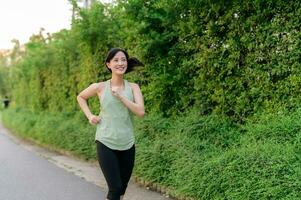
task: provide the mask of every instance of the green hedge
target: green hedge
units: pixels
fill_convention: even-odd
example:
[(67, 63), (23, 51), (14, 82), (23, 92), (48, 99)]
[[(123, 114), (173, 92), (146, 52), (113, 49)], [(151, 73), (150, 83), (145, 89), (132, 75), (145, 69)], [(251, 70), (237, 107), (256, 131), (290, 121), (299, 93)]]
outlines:
[[(179, 116), (173, 119), (151, 114), (144, 119), (135, 119), (136, 133), (136, 146), (137, 151), (134, 175), (138, 180), (156, 188), (164, 188), (165, 192), (179, 199), (279, 199), (300, 199), (301, 189), (300, 175), (301, 171), (301, 136), (300, 125), (301, 111), (287, 114), (282, 113), (258, 116), (249, 121), (244, 125), (238, 125), (225, 116), (221, 117), (214, 115), (200, 117), (196, 110), (187, 115)], [(68, 152), (88, 160), (96, 160), (94, 138), (95, 127), (89, 125), (83, 115), (75, 115), (47, 113), (35, 114), (25, 109), (9, 109), (2, 112), (2, 116), (4, 124), (22, 137), (33, 139), (39, 143), (55, 150)]]
[(140, 152), (137, 156), (139, 162), (136, 168), (137, 175), (151, 182), (158, 183), (164, 187), (168, 187), (171, 194), (178, 197), (191, 197), (195, 199), (299, 199), (301, 182), (299, 178), (301, 170), (300, 149), (300, 123), (301, 111), (291, 113), (266, 114), (255, 118), (244, 125), (237, 125), (225, 117), (215, 116), (200, 117), (197, 113), (192, 113), (174, 120), (166, 119), (156, 116), (151, 116), (138, 125), (137, 148)]
[[(137, 163), (135, 171), (138, 178), (167, 187), (170, 192), (177, 197), (186, 196), (198, 199), (300, 199), (300, 182), (297, 178), (300, 174), (300, 144), (301, 140), (299, 123), (301, 98), (300, 37), (301, 1), (269, 0), (244, 1), (184, 0), (177, 0), (172, 3), (166, 0), (131, 0), (127, 1), (119, 0), (115, 5), (107, 6), (97, 3), (88, 10), (77, 8), (71, 30), (63, 30), (46, 38), (41, 34), (34, 35), (25, 46), (26, 52), (21, 54), (22, 60), (13, 62), (13, 66), (0, 70), (0, 88), (1, 96), (8, 95), (12, 101), (12, 109), (3, 111), (3, 119), (5, 124), (23, 137), (32, 138), (47, 146), (68, 151), (88, 159), (95, 159), (94, 130), (87, 123), (76, 102), (76, 95), (91, 83), (108, 79), (110, 75), (104, 67), (104, 59), (109, 48), (117, 46), (127, 49), (131, 55), (135, 55), (145, 63), (145, 67), (125, 76), (128, 80), (139, 83), (145, 98), (147, 117), (143, 120), (137, 120), (136, 126), (137, 138)], [(94, 114), (99, 112), (99, 103), (97, 97), (88, 101)], [(18, 47), (13, 54), (18, 55)]]
[[(144, 68), (126, 76), (131, 81), (139, 83), (144, 94), (147, 108), (150, 112), (161, 113), (165, 117), (174, 117), (195, 107), (204, 115), (214, 113), (231, 117), (231, 119), (242, 123), (259, 110), (276, 109), (275, 105), (294, 111), (301, 102), (300, 93), (301, 82), (300, 75), (300, 34), (299, 27), (301, 16), (301, 3), (297, 1), (262, 1), (218, 1), (206, 0), (202, 1), (178, 0), (173, 3), (165, 0), (155, 0), (149, 1), (137, 0), (125, 1), (121, 0), (114, 6), (106, 6), (96, 2), (91, 9), (75, 9), (75, 16), (71, 30), (63, 30), (46, 38), (41, 34), (34, 35), (25, 46), (26, 52), (22, 54), (22, 59), (11, 68), (6, 89), (1, 84), (0, 93), (10, 91), (10, 96), (16, 105), (37, 112), (43, 111), (58, 112), (77, 112), (78, 108), (75, 95), (91, 83), (108, 79), (110, 75), (104, 66), (104, 59), (109, 48), (119, 46), (128, 50), (130, 54), (136, 56), (146, 64)], [(93, 99), (90, 104), (94, 111), (98, 112), (98, 99)], [(0, 73), (0, 82), (2, 81), (5, 74)]]
[(49, 113), (34, 113), (28, 110), (17, 108), (19, 109), (8, 109), (3, 111), (2, 116), (2, 120), (6, 127), (10, 128), (15, 133), (21, 137), (28, 140), (32, 140), (41, 145), (54, 150), (70, 153), (74, 155), (88, 160), (91, 159), (95, 159), (95, 154), (94, 135), (93, 131), (95, 127), (90, 126), (86, 119), (81, 115), (71, 116), (63, 113), (59, 114)]

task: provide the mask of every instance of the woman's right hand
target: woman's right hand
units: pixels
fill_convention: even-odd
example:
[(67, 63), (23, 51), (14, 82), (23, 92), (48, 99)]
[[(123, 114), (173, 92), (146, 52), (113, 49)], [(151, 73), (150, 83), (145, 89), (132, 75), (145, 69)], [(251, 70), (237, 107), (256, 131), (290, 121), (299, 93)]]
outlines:
[(93, 125), (95, 125), (99, 123), (100, 121), (100, 117), (95, 115), (91, 115), (89, 118), (89, 123)]

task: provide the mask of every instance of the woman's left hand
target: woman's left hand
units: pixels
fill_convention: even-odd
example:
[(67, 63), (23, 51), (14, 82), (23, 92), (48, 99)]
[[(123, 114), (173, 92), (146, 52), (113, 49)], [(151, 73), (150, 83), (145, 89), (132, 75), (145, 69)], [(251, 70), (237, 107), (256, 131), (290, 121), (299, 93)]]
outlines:
[(112, 95), (116, 97), (121, 100), (121, 99), (123, 95), (122, 89), (120, 88), (116, 88), (118, 89), (112, 89), (111, 91)]

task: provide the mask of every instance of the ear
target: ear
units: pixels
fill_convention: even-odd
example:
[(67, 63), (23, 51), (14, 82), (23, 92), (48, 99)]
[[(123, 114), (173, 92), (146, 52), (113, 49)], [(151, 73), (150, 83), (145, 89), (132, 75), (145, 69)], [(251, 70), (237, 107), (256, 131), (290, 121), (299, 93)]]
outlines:
[(109, 61), (108, 63), (107, 61), (106, 65), (110, 70), (111, 68)]

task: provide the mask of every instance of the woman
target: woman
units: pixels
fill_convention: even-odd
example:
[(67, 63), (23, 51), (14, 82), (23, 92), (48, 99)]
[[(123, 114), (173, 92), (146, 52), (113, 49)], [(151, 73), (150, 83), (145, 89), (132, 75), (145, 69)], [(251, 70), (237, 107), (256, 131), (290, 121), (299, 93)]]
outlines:
[[(97, 125), (97, 129), (95, 138), (97, 147), (97, 152), (98, 160), (108, 186), (107, 200), (118, 200), (123, 199), (124, 194), (134, 166), (135, 151), (132, 113), (143, 118), (145, 111), (143, 97), (140, 89), (138, 85), (124, 80), (124, 74), (132, 70), (136, 66), (142, 66), (143, 64), (135, 58), (129, 58), (128, 53), (124, 50), (117, 48), (113, 48), (108, 53), (106, 60), (106, 67), (112, 74), (111, 79), (104, 82), (94, 83), (79, 93), (77, 100), (82, 110), (85, 114), (91, 124)], [(101, 108), (101, 112), (99, 116), (92, 114), (87, 104), (87, 99), (96, 95), (99, 97)]]

